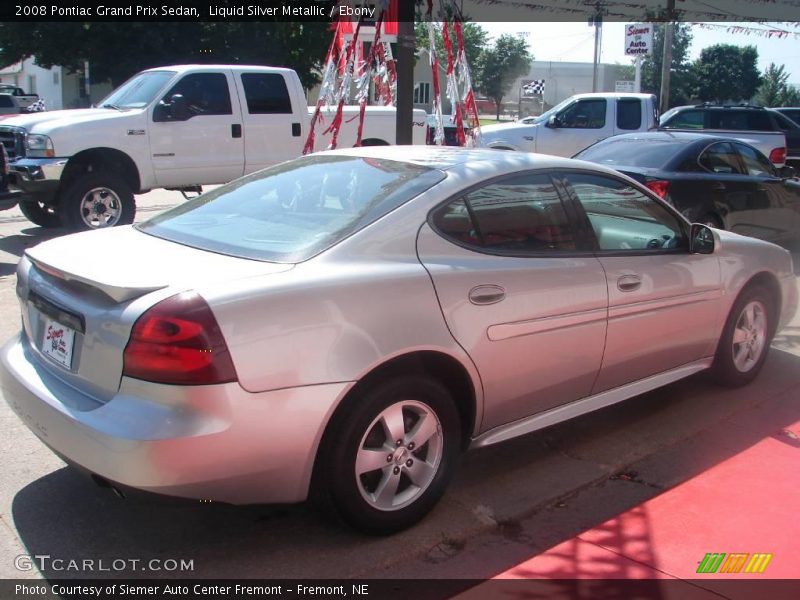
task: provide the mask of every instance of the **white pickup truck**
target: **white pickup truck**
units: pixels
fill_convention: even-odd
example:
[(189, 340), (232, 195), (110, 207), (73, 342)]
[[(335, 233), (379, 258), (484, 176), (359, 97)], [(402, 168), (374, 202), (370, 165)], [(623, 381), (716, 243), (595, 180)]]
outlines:
[(18, 104), (20, 109), (25, 109), (27, 108), (39, 100), (39, 96), (36, 94), (26, 94), (20, 87), (9, 84), (0, 84), (0, 94), (9, 94), (13, 96)]
[[(0, 140), (9, 155), (12, 184), (23, 192), (19, 205), (24, 215), (37, 225), (81, 230), (132, 223), (135, 212), (134, 195), (158, 188), (199, 191), (200, 186), (227, 182), (249, 173), (301, 155), (309, 130), (310, 112), (298, 74), (291, 69), (259, 66), (223, 65), (182, 65), (149, 69), (134, 76), (99, 103), (98, 108), (44, 112), (4, 119), (0, 127)], [(396, 112), (394, 108), (368, 107), (362, 134), (362, 145), (383, 145), (395, 142)], [(358, 106), (346, 107), (338, 140), (338, 147), (353, 146), (356, 138)], [(413, 117), (413, 143), (424, 144), (427, 126), (424, 111), (416, 110)], [(315, 150), (326, 149), (328, 142), (322, 131), (332, 120), (335, 112), (323, 112), (324, 125), (317, 126)]]
[(649, 130), (658, 127), (658, 113), (656, 97), (651, 94), (617, 93), (586, 93), (572, 96), (539, 116), (527, 118), (514, 123), (493, 125), (481, 127), (481, 146), (507, 150), (520, 150), (569, 157), (597, 141), (618, 134)]

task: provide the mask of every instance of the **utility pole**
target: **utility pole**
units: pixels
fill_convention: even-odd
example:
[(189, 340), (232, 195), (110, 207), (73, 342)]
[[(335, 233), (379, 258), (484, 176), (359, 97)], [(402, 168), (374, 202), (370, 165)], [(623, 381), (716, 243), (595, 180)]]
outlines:
[(413, 75), (415, 51), (415, 35), (414, 30), (415, 2), (404, 0), (398, 2), (398, 27), (397, 50), (397, 100), (396, 123), (396, 144), (411, 145), (413, 141), (412, 131), (413, 127)]
[(598, 1), (595, 6), (595, 15), (591, 18), (595, 28), (594, 54), (593, 67), (593, 71), (592, 92), (597, 92), (598, 67), (600, 58), (602, 19), (601, 3)]
[(662, 114), (668, 110), (669, 106), (670, 84), (670, 75), (674, 34), (675, 0), (667, 0), (666, 18), (664, 44), (662, 56), (662, 64), (660, 94), (660, 113)]

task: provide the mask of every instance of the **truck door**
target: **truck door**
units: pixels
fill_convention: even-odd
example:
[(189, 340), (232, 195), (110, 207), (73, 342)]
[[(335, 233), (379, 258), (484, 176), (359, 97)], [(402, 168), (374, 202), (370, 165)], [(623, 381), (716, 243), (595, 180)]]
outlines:
[[(200, 184), (225, 183), (242, 175), (244, 168), (244, 145), (242, 134), (241, 113), (237, 102), (232, 102), (233, 76), (231, 72), (223, 70), (211, 71), (187, 73), (176, 82), (154, 107), (151, 114), (150, 143), (156, 181), (161, 187)], [(174, 98), (177, 94), (182, 97), (182, 105), (179, 111)]]
[[(302, 93), (290, 94), (290, 87), (295, 83), (293, 79), (288, 80), (282, 72), (250, 72), (244, 71), (235, 73), (234, 77), (242, 108), (244, 139), (245, 173), (249, 173), (301, 155), (306, 131), (304, 125), (308, 120), (307, 107)], [(293, 107), (292, 97), (297, 99)]]
[(569, 105), (558, 114), (554, 123), (548, 123), (537, 139), (537, 152), (569, 157), (597, 141), (611, 135), (613, 131), (613, 115), (608, 115), (608, 101), (604, 98), (583, 98)]

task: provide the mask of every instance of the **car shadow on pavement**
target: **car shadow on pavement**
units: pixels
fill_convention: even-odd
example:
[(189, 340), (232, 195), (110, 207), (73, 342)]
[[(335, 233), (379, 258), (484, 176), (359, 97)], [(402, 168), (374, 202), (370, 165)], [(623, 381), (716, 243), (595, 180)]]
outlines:
[[(62, 468), (34, 481), (17, 492), (11, 505), (14, 525), (29, 554), (78, 561), (102, 559), (104, 571), (66, 570), (45, 567), (41, 573), (48, 578), (112, 577), (217, 578), (487, 578), (532, 555), (564, 541), (700, 473), (800, 421), (800, 405), (795, 400), (800, 389), (800, 357), (774, 348), (759, 378), (750, 386), (734, 390), (719, 388), (702, 374), (582, 417), (503, 444), (468, 453), (446, 497), (428, 518), (411, 530), (386, 538), (367, 537), (326, 521), (305, 505), (289, 507), (240, 507), (184, 501), (167, 501), (147, 496), (120, 499), (72, 469)], [(150, 559), (178, 561), (193, 561), (193, 570), (147, 570)], [(496, 542), (481, 551), (474, 540), (486, 535), (511, 544), (500, 552)], [(141, 562), (113, 569), (113, 559)]]
[(26, 249), (30, 248), (44, 241), (63, 235), (70, 233), (69, 230), (37, 227), (32, 227), (22, 230), (20, 233), (7, 236), (0, 236), (0, 277), (10, 275), (16, 272), (17, 261), (13, 260), (8, 260), (14, 257), (20, 258)]

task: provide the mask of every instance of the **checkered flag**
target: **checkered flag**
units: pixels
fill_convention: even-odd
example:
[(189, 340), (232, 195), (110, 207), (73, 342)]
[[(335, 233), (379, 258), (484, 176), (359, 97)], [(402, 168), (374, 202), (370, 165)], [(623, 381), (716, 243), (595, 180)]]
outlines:
[(24, 112), (32, 113), (35, 112), (42, 112), (46, 110), (45, 103), (44, 99), (40, 98), (27, 107)]
[(534, 80), (527, 84), (523, 86), (523, 92), (525, 96), (541, 95), (544, 93), (545, 85), (545, 79), (537, 79), (539, 80)]

